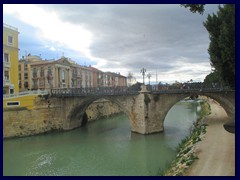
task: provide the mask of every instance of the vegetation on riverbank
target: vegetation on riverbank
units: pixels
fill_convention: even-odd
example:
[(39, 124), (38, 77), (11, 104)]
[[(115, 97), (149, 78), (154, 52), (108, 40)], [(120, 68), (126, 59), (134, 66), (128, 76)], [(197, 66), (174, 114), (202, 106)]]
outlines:
[(173, 160), (169, 167), (165, 171), (161, 171), (156, 175), (169, 176), (180, 176), (184, 174), (184, 173), (187, 169), (193, 163), (196, 158), (197, 160), (197, 156), (195, 152), (195, 146), (197, 142), (201, 141), (202, 138), (206, 132), (206, 125), (201, 122), (203, 118), (211, 113), (210, 105), (205, 101), (201, 101), (203, 102), (200, 102), (201, 109), (198, 113), (199, 118), (197, 120), (194, 124), (194, 128), (190, 134), (189, 136), (182, 140), (178, 147), (177, 148), (178, 153), (175, 160)]

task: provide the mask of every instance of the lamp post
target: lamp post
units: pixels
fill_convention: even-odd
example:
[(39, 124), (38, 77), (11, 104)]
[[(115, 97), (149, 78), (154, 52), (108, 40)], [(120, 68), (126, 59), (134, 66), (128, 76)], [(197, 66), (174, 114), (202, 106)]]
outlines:
[(143, 84), (145, 84), (144, 80), (145, 72), (146, 74), (146, 70), (147, 69), (143, 68), (141, 69), (141, 73), (143, 77)]
[(148, 73), (147, 76), (149, 80), (149, 84), (150, 86), (150, 81), (151, 75), (152, 74)]

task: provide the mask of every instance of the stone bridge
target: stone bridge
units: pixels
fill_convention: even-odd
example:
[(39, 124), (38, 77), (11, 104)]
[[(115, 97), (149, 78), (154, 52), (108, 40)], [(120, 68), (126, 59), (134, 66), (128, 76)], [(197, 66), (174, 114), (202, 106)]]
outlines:
[(58, 113), (59, 117), (63, 123), (63, 129), (68, 130), (76, 128), (84, 125), (87, 121), (87, 117), (85, 112), (88, 106), (97, 100), (103, 98), (113, 102), (117, 104), (128, 117), (131, 125), (132, 132), (136, 132), (142, 134), (148, 134), (153, 133), (160, 132), (164, 130), (164, 120), (168, 112), (176, 103), (185, 98), (190, 96), (195, 97), (199, 95), (206, 96), (215, 100), (221, 105), (226, 112), (229, 118), (230, 123), (235, 121), (235, 91), (219, 89), (207, 89), (195, 90), (197, 89), (166, 91), (148, 91), (144, 85), (141, 91), (130, 92), (125, 90), (117, 91), (109, 91), (104, 93), (88, 92), (73, 92), (73, 90), (51, 90), (51, 96), (49, 99), (52, 107), (59, 107), (52, 113)]

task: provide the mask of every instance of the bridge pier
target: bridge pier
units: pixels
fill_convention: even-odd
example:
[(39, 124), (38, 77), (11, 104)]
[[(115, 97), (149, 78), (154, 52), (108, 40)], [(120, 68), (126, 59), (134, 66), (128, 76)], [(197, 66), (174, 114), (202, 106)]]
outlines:
[(162, 117), (161, 112), (158, 108), (158, 104), (154, 100), (154, 96), (153, 96), (146, 90), (146, 86), (142, 86), (142, 90), (138, 93), (140, 93), (137, 97), (135, 101), (132, 105), (132, 108), (130, 114), (130, 118), (132, 130), (132, 132), (136, 132), (142, 134), (149, 134), (154, 133), (161, 132), (164, 130)]

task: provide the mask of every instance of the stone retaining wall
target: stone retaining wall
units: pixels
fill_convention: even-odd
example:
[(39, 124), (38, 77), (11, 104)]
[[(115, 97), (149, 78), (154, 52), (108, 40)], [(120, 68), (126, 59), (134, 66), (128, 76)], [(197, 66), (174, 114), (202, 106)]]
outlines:
[[(47, 132), (54, 130), (63, 130), (63, 123), (61, 118), (59, 118), (59, 114), (61, 111), (60, 107), (53, 107), (49, 108), (47, 100), (44, 100), (40, 98), (36, 98), (35, 105), (34, 109), (30, 110), (24, 109), (25, 108), (5, 109), (3, 111), (3, 134), (4, 138), (17, 137), (34, 135)], [(97, 120), (98, 119), (116, 114), (121, 112), (121, 109), (115, 104), (109, 101), (105, 100), (100, 100), (102, 101), (97, 101), (90, 105), (86, 111), (89, 121)]]

